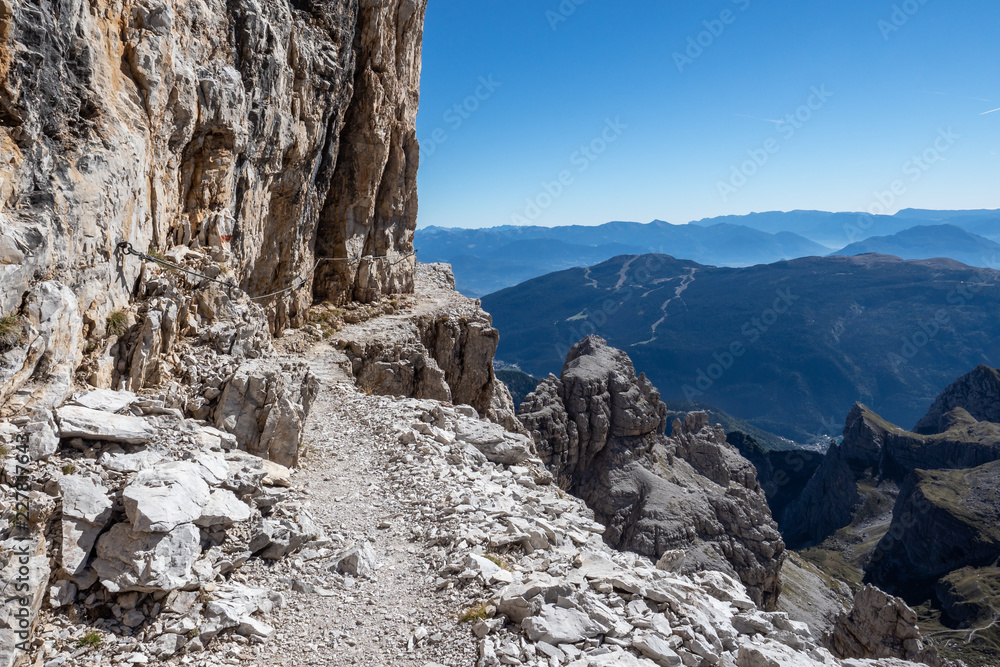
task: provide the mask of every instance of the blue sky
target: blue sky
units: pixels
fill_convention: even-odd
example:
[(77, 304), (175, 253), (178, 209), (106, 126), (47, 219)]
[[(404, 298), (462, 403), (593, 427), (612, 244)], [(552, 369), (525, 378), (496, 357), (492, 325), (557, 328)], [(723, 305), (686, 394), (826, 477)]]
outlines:
[(684, 222), (719, 215), (791, 209), (867, 210), (883, 202), (890, 213), (901, 208), (1000, 208), (1000, 109), (1000, 82), (1000, 4), (993, 0), (811, 0), (711, 0), (695, 3), (654, 0), (429, 0), (424, 40), (421, 103), (417, 134), (421, 142), (419, 225), (478, 227), (528, 223), (544, 225), (598, 224), (612, 220)]

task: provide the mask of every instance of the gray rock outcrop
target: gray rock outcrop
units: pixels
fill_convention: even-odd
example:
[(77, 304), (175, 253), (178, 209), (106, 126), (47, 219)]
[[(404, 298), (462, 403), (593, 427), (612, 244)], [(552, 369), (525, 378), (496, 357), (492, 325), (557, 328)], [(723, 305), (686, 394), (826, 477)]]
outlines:
[(557, 480), (585, 501), (606, 526), (605, 539), (611, 546), (659, 559), (668, 551), (685, 550), (682, 572), (716, 569), (739, 576), (758, 605), (773, 610), (781, 588), (780, 571), (785, 548), (752, 467), (727, 441), (722, 429), (710, 427), (705, 413), (695, 413), (675, 426), (673, 438), (664, 436), (666, 410), (655, 389), (643, 375), (637, 377), (626, 353), (610, 347), (599, 337), (591, 336), (572, 347), (560, 377), (550, 376), (524, 401), (519, 418), (532, 434), (539, 455)]
[(962, 408), (977, 421), (1000, 423), (1000, 371), (981, 364), (976, 369), (952, 383), (939, 395), (927, 413), (914, 428), (914, 432), (921, 434), (935, 434), (948, 430), (950, 426), (945, 419), (946, 415), (956, 408)]
[(472, 406), (478, 414), (515, 432), (523, 432), (523, 428), (515, 416), (513, 402), (505, 385), (497, 379), (493, 367), (493, 360), (499, 341), (499, 332), (493, 327), (490, 316), (482, 310), (478, 301), (466, 298), (454, 291), (454, 278), (449, 265), (421, 264), (416, 267), (415, 289), (421, 304), (404, 317), (382, 318), (350, 327), (339, 334), (338, 344), (350, 361), (350, 370), (357, 384), (365, 391), (378, 394), (434, 399)]
[(922, 663), (934, 667), (938, 667), (944, 664), (935, 650), (924, 645), (917, 623), (917, 614), (900, 599), (887, 594), (872, 586), (866, 586), (856, 594), (853, 609), (839, 618), (825, 642), (833, 654), (840, 658), (873, 659), (894, 658)]
[(318, 388), (318, 380), (303, 366), (281, 366), (267, 360), (252, 360), (239, 367), (233, 376), (225, 385), (215, 411), (215, 423), (217, 427), (235, 436), (240, 449), (288, 467), (297, 465), (304, 423)]

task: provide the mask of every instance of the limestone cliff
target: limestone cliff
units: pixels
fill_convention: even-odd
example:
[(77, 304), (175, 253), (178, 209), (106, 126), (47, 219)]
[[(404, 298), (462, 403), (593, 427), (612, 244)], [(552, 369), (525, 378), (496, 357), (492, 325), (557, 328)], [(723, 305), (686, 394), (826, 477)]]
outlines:
[(856, 404), (846, 419), (843, 444), (833, 446), (798, 498), (788, 506), (782, 520), (787, 541), (795, 546), (817, 544), (858, 518), (857, 511), (863, 504), (875, 505), (874, 496), (894, 501), (898, 485), (904, 483), (915, 470), (972, 468), (1000, 459), (1000, 425), (986, 421), (978, 421), (960, 406), (932, 420), (942, 428), (933, 434), (923, 435), (907, 431), (886, 421), (862, 404)]
[(197, 269), (235, 284), (252, 297), (290, 287), (323, 256), (347, 261), (324, 262), (304, 286), (260, 301), (272, 332), (300, 322), (313, 298), (371, 300), (383, 293), (412, 289), (417, 149), (415, 130), (425, 0), (304, 0), (300, 2), (111, 0), (64, 0), (34, 4), (0, 0), (0, 313), (22, 329), (5, 349), (0, 378), (0, 403), (34, 378), (50, 389), (30, 391), (33, 402), (54, 406), (68, 393), (71, 376), (86, 352), (103, 343), (108, 315), (129, 305), (146, 276), (144, 263), (115, 251), (117, 242), (179, 258), (178, 247), (198, 250)]
[(482, 416), (516, 433), (525, 431), (516, 417), (512, 399), (505, 385), (497, 379), (493, 367), (493, 360), (499, 340), (499, 332), (493, 327), (490, 316), (481, 309), (478, 300), (469, 299), (456, 292), (454, 278), (449, 266), (441, 264), (418, 264), (415, 279), (415, 306), (410, 310), (350, 327), (338, 335), (338, 346), (347, 356), (350, 374), (359, 386), (369, 393), (434, 399), (472, 406)]
[(560, 377), (550, 376), (523, 402), (519, 418), (533, 435), (538, 452), (555, 477), (573, 493), (584, 499), (607, 528), (605, 539), (610, 545), (658, 559), (667, 555), (673, 566), (688, 571), (715, 569), (739, 576), (758, 605), (774, 609), (781, 589), (780, 568), (786, 554), (752, 465), (727, 443), (723, 429), (710, 427), (705, 413), (690, 414), (684, 423), (676, 423), (673, 437), (665, 437), (666, 409), (653, 385), (641, 374), (638, 378), (626, 353), (607, 346), (603, 340), (592, 335), (572, 347)]
[(997, 486), (1000, 481), (1000, 460), (970, 469), (917, 471), (903, 487), (893, 512), (892, 524), (878, 544), (867, 569), (868, 579), (891, 592), (914, 584), (929, 585), (939, 578), (965, 567), (982, 567), (996, 564), (1000, 555), (1000, 493)]
[(928, 412), (915, 427), (914, 432), (922, 434), (933, 434), (942, 432), (951, 427), (946, 423), (942, 423), (942, 419), (955, 408), (962, 407), (976, 420), (1000, 423), (1000, 371), (981, 364), (976, 369), (952, 383), (940, 394)]

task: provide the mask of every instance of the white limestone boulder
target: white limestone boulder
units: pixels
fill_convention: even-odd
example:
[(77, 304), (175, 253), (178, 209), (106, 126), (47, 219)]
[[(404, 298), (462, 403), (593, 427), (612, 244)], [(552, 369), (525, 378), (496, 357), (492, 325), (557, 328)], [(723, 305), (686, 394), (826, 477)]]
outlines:
[(27, 434), (28, 455), (34, 461), (47, 459), (58, 451), (59, 445), (59, 438), (56, 433), (57, 428), (49, 410), (35, 412), (35, 420), (23, 427), (23, 431)]
[(99, 440), (132, 444), (143, 444), (152, 439), (156, 433), (156, 429), (143, 418), (109, 413), (80, 406), (66, 405), (56, 410), (56, 418), (59, 428), (59, 437), (64, 438), (78, 437), (87, 440)]
[(531, 441), (525, 436), (507, 431), (501, 426), (493, 423), (463, 418), (456, 425), (456, 437), (459, 441), (473, 446), (483, 454), (491, 462), (507, 465), (515, 465), (523, 462), (531, 457)]
[(152, 533), (134, 530), (127, 523), (117, 523), (97, 540), (97, 558), (92, 564), (102, 585), (113, 593), (133, 591), (142, 592), (170, 591), (185, 587), (192, 581), (192, 566), (201, 554), (200, 530), (190, 522), (178, 525), (168, 532)]
[(666, 639), (655, 633), (651, 633), (634, 637), (632, 645), (646, 657), (663, 667), (676, 667), (683, 664), (680, 655), (671, 648)]
[(61, 545), (61, 566), (70, 575), (78, 575), (85, 569), (87, 560), (98, 536), (111, 518), (113, 504), (102, 484), (82, 475), (64, 475), (58, 482), (62, 498)]
[(117, 391), (109, 389), (98, 389), (78, 394), (69, 401), (70, 404), (94, 410), (111, 413), (118, 413), (131, 405), (138, 397), (131, 391)]
[(351, 547), (336, 557), (335, 556), (333, 570), (342, 574), (348, 574), (359, 577), (369, 578), (374, 574), (377, 563), (377, 557), (371, 544), (366, 541)]
[(252, 515), (252, 510), (248, 505), (240, 500), (230, 491), (226, 489), (217, 489), (212, 491), (208, 502), (202, 510), (201, 515), (194, 521), (198, 525), (207, 528), (217, 526), (229, 527), (235, 524), (248, 520)]
[(528, 617), (522, 621), (521, 626), (528, 638), (532, 641), (543, 641), (554, 645), (575, 643), (607, 633), (610, 628), (598, 622), (580, 610), (563, 608), (552, 605), (545, 605), (537, 616)]
[(185, 461), (163, 463), (138, 473), (136, 480), (125, 488), (122, 494), (126, 513), (135, 530), (161, 533), (171, 531), (177, 526), (195, 521), (200, 518), (211, 497), (211, 490), (205, 479), (204, 467), (196, 463)]

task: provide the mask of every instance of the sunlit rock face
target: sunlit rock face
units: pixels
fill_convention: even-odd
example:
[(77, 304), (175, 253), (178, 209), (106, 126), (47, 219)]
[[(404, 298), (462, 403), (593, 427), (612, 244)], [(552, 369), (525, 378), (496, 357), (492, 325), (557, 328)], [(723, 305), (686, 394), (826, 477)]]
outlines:
[[(308, 284), (261, 301), (272, 332), (300, 322), (314, 297), (345, 301), (412, 289), (417, 156), (415, 132), (425, 0), (336, 0), (258, 3), (253, 0), (104, 1), (67, 0), (42, 6), (0, 0), (0, 316), (17, 313), (59, 351), (51, 366), (59, 373), (79, 362), (80, 351), (103, 335), (107, 315), (128, 304), (145, 272), (141, 260), (115, 251), (119, 241), (174, 257), (178, 246), (196, 250), (210, 269), (254, 297), (281, 290), (311, 272), (318, 256), (350, 260), (323, 263)], [(50, 373), (46, 344), (4, 360), (4, 400), (34, 376)], [(63, 293), (75, 294), (75, 304), (64, 303)], [(25, 304), (41, 304), (29, 314)]]

